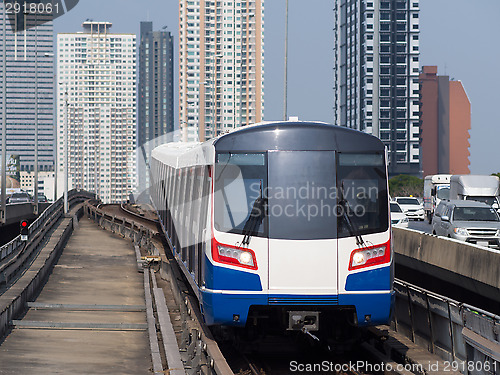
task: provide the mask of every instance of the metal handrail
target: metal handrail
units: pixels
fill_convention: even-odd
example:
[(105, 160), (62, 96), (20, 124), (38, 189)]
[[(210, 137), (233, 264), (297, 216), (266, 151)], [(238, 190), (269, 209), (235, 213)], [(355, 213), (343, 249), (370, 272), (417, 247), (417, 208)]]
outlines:
[(471, 361), (489, 359), (496, 360), (500, 358), (498, 335), (500, 324), (500, 316), (468, 304), (462, 303), (400, 280), (395, 280), (396, 298), (396, 306), (393, 323), (396, 330), (403, 333), (414, 342), (421, 344), (425, 342), (430, 351), (441, 356), (444, 360), (455, 361), (463, 365)]

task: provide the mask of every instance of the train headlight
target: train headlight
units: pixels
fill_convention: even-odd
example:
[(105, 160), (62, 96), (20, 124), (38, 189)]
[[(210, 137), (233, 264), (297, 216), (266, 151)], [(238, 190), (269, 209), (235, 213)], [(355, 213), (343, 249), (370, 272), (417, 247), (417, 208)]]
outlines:
[(371, 266), (385, 263), (390, 262), (391, 258), (390, 241), (385, 244), (369, 247), (361, 248), (354, 250), (351, 254), (349, 265), (349, 270), (353, 270), (359, 268)]
[(353, 255), (353, 266), (357, 265), (361, 265), (365, 263), (366, 262), (364, 254), (362, 252), (358, 252)]
[(253, 258), (250, 252), (244, 251), (239, 254), (239, 262), (242, 264), (249, 265), (253, 265)]
[(234, 265), (247, 268), (253, 269), (257, 269), (256, 257), (253, 251), (246, 248), (234, 247), (227, 245), (218, 243), (214, 238), (213, 242), (212, 253), (214, 261), (221, 263)]

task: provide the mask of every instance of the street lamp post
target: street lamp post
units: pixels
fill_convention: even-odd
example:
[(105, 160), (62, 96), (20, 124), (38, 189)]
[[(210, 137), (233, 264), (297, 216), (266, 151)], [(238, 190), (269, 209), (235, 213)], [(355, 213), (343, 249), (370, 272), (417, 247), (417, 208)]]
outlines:
[(7, 81), (6, 77), (7, 73), (6, 42), (6, 26), (7, 18), (5, 10), (5, 3), (4, 1), (3, 18), (3, 66), (2, 89), (2, 158), (1, 197), (2, 213), (0, 219), (2, 223), (6, 223), (6, 165), (7, 167), (6, 159), (7, 155), (6, 148), (7, 143), (6, 140), (7, 136), (6, 117), (6, 85)]
[(63, 140), (64, 144), (63, 164), (64, 186), (64, 214), (68, 214), (68, 104), (68, 89), (66, 83), (66, 87), (64, 97), (65, 104), (64, 107), (64, 136)]
[[(200, 142), (204, 142), (206, 137), (205, 136), (205, 131), (206, 133), (205, 126), (206, 123), (204, 106), (203, 104), (203, 114), (201, 111), (202, 105), (202, 100), (205, 101), (204, 98), (205, 88), (207, 87), (208, 83), (207, 81), (201, 81), (200, 83), (199, 81), (198, 96), (198, 138)], [(203, 98), (202, 95), (202, 86), (203, 88)], [(203, 119), (203, 121), (200, 120)]]
[[(58, 173), (58, 169), (57, 148), (57, 140), (58, 142), (57, 126), (55, 126), (54, 129), (54, 139), (56, 146), (56, 150), (54, 154), (54, 190), (53, 201), (55, 202), (58, 198), (58, 193), (57, 195), (58, 189), (57, 190)], [(52, 58), (56, 55), (53, 53), (44, 53), (44, 57), (52, 57)], [(54, 78), (53, 89), (55, 92), (56, 88), (54, 86), (56, 83)]]
[(34, 116), (35, 136), (35, 145), (34, 150), (35, 154), (34, 171), (34, 215), (38, 215), (39, 211), (38, 202), (38, 166), (39, 162), (38, 157), (38, 132), (39, 128), (38, 119), (38, 42), (38, 34), (37, 17), (35, 12), (35, 88), (34, 92), (35, 98), (35, 112)]
[(290, 1), (286, 0), (286, 9), (285, 30), (285, 56), (284, 77), (284, 112), (283, 116), (284, 116), (283, 120), (286, 121), (287, 119), (287, 76), (288, 70), (287, 65), (288, 61), (288, 8), (289, 2)]
[(217, 73), (216, 69), (217, 65), (217, 60), (223, 59), (224, 55), (222, 54), (215, 54), (213, 57), (213, 73), (212, 77), (211, 97), (210, 95), (211, 100), (212, 126), (212, 132), (213, 138), (217, 137), (217, 94)]
[[(248, 74), (249, 74), (248, 67), (248, 61), (250, 58), (250, 54), (251, 52), (249, 46), (249, 34), (250, 20), (256, 16), (253, 14), (247, 14), (246, 25), (245, 29), (246, 39), (245, 47), (246, 51), (245, 56), (246, 64), (244, 67), (243, 60), (243, 23), (244, 19), (242, 16), (241, 39), (241, 53), (240, 76), (240, 127), (243, 126), (243, 70), (246, 66), (245, 73), (245, 81), (247, 88), (249, 83)], [(246, 101), (246, 111), (248, 117), (248, 101)]]

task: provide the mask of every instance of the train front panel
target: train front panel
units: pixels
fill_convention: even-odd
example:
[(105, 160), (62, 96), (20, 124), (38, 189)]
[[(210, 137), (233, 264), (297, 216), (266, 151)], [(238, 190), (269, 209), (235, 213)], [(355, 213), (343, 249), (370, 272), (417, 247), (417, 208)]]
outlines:
[(280, 315), (287, 330), (303, 326), (306, 319), (310, 330), (320, 329), (321, 319), (339, 311), (350, 311), (352, 323), (359, 326), (386, 323), (390, 317), (392, 302), (392, 257), (390, 239), (386, 166), (384, 152), (360, 153), (340, 153), (333, 150), (267, 150), (258, 152), (239, 150), (231, 152), (218, 152), (216, 156), (212, 189), (211, 240), (206, 249), (204, 262), (204, 283), (200, 291), (201, 304), (207, 324), (245, 326), (249, 317), (255, 322), (263, 316), (274, 314)]

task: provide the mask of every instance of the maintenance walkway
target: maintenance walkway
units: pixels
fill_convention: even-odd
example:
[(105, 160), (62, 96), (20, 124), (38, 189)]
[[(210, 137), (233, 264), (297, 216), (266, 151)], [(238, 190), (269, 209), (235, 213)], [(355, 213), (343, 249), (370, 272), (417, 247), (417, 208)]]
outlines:
[(136, 259), (132, 243), (100, 228), (84, 216), (66, 245), (45, 286), (35, 302), (30, 302), (27, 314), (20, 320), (14, 321), (14, 328), (0, 346), (0, 374), (146, 374), (151, 373), (151, 355), (146, 318), (143, 275), (138, 272)]

